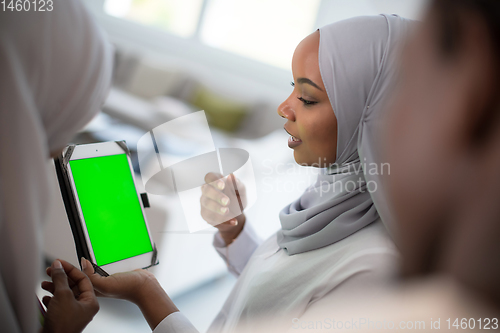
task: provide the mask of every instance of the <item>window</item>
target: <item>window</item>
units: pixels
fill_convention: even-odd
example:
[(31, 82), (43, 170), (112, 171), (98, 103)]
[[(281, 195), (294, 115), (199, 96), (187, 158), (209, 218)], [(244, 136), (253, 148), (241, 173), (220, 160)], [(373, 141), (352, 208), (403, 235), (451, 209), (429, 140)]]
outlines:
[(190, 37), (195, 34), (204, 0), (106, 0), (104, 4), (104, 9), (107, 14), (118, 17), (157, 27), (176, 35), (183, 37)]
[(319, 6), (320, 0), (171, 0), (106, 0), (104, 10), (110, 15), (156, 27), (181, 37), (194, 38), (207, 45), (234, 53), (275, 66), (289, 70), (294, 49), (301, 40), (313, 31)]

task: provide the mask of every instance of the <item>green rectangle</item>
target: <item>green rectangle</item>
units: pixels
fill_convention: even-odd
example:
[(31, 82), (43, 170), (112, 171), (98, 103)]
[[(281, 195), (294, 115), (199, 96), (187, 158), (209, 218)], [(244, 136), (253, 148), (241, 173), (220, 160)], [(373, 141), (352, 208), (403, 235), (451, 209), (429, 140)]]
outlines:
[(75, 160), (69, 161), (80, 204), (97, 265), (104, 265), (152, 251), (152, 248), (147, 229), (126, 154), (113, 155)]

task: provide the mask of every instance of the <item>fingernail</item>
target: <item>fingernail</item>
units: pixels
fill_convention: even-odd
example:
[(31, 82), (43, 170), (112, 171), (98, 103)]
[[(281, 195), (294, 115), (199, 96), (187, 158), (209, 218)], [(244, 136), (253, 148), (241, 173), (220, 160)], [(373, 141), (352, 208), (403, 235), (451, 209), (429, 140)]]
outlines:
[(230, 222), (233, 226), (237, 226), (238, 225), (238, 221), (236, 219), (232, 219), (234, 220), (230, 220), (232, 221)]
[(228, 211), (228, 208), (226, 207), (222, 207), (221, 209), (220, 207), (220, 211), (223, 215), (224, 214)]
[(230, 199), (226, 197), (221, 199), (221, 203), (225, 206), (228, 204), (229, 200)]
[(62, 269), (62, 265), (60, 261), (59, 260), (55, 260), (54, 263), (54, 268), (58, 269)]
[(81, 257), (81, 264), (82, 270), (86, 269), (87, 267), (87, 263), (84, 257)]
[(220, 190), (224, 189), (225, 184), (224, 183), (224, 182), (220, 180), (217, 182), (217, 186)]

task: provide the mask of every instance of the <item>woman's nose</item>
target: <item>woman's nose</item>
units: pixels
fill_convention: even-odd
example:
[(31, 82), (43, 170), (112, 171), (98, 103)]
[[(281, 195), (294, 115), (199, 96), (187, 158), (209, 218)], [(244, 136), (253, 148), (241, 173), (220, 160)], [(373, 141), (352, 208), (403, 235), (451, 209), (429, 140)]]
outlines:
[(288, 103), (288, 99), (279, 105), (279, 106), (277, 110), (278, 115), (291, 121), (295, 121), (295, 113), (293, 109)]

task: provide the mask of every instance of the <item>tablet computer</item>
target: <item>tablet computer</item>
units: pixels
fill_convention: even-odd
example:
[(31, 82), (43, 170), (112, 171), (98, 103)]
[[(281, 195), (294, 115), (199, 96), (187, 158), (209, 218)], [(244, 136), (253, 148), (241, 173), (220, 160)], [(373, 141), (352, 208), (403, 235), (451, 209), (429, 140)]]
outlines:
[(156, 251), (147, 222), (141, 197), (136, 187), (129, 151), (124, 141), (68, 146), (61, 156), (56, 159), (56, 169), (63, 197), (75, 240), (78, 254), (90, 260), (98, 272), (104, 275), (141, 268), (145, 268), (157, 263), (156, 258)]

